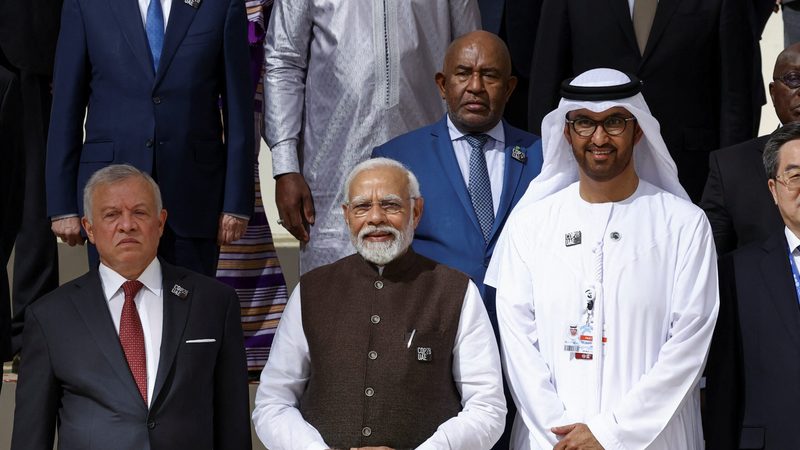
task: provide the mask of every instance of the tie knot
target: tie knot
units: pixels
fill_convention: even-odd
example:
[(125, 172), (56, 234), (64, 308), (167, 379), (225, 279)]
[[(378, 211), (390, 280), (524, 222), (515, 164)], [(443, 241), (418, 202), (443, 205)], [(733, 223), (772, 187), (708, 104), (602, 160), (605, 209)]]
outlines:
[(489, 136), (485, 134), (466, 134), (465, 138), (472, 148), (479, 149), (477, 150), (482, 150), (484, 146), (488, 140)]
[(124, 292), (125, 298), (126, 300), (133, 299), (143, 286), (141, 282), (137, 280), (130, 280), (123, 283), (122, 288)]

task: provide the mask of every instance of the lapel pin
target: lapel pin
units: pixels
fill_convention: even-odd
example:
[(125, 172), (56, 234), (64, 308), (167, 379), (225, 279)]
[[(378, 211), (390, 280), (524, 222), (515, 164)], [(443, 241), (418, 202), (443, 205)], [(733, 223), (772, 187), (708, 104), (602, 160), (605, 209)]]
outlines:
[(568, 247), (581, 244), (581, 231), (570, 232), (565, 234), (565, 246)]
[(432, 361), (432, 349), (429, 347), (417, 347), (417, 360), (420, 361), (424, 362), (428, 362)]
[(201, 1), (202, 0), (184, 0), (184, 3), (196, 9), (199, 8)]
[(184, 299), (188, 296), (188, 292), (189, 291), (177, 284), (175, 284), (170, 292), (182, 299)]
[(525, 152), (523, 152), (520, 146), (516, 146), (512, 149), (511, 156), (512, 158), (524, 164), (527, 160), (527, 156)]

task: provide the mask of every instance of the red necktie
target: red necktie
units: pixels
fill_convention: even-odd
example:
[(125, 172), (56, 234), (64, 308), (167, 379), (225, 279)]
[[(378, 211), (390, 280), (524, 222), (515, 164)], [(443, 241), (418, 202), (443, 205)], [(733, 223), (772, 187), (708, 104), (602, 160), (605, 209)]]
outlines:
[(125, 281), (122, 286), (125, 298), (120, 321), (119, 332), (120, 341), (130, 369), (145, 404), (147, 404), (147, 378), (146, 355), (143, 331), (140, 319), (134, 300), (135, 296), (144, 285), (137, 280)]

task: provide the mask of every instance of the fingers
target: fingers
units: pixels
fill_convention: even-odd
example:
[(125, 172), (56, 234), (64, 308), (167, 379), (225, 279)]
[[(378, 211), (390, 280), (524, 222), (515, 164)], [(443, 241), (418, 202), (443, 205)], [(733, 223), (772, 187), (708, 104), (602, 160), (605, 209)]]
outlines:
[(83, 245), (85, 238), (80, 233), (81, 228), (80, 223), (80, 219), (77, 217), (69, 217), (52, 221), (51, 228), (54, 234), (70, 246)]
[(578, 424), (570, 424), (566, 425), (560, 426), (550, 428), (552, 433), (553, 432), (554, 434), (562, 436), (567, 434), (571, 432)]
[(313, 200), (309, 188), (301, 174), (297, 173), (287, 173), (276, 178), (276, 203), (280, 218), (279, 223), (297, 239), (302, 242), (307, 242), (309, 238), (307, 226), (314, 222), (314, 215)]
[(227, 245), (240, 239), (245, 233), (248, 221), (244, 219), (227, 214), (223, 214), (220, 218), (220, 222), (217, 240), (219, 245)]

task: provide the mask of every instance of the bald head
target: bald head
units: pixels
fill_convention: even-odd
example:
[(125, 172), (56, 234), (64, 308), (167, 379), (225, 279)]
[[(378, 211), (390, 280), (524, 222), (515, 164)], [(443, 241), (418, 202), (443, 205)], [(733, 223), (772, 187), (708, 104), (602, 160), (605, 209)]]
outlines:
[(446, 53), (442, 72), (436, 74), (435, 78), (442, 97), (447, 103), (449, 117), (455, 126), (463, 133), (481, 133), (489, 131), (500, 122), (507, 101), (514, 89), (517, 81), (511, 74), (511, 59), (505, 43), (492, 33), (481, 31), (474, 31), (458, 38), (452, 42)]
[(800, 43), (795, 43), (782, 51), (777, 58), (773, 73), (773, 80), (769, 85), (770, 95), (777, 115), (782, 124), (787, 124), (800, 121), (800, 89), (787, 86), (783, 79), (795, 78), (800, 82)]

